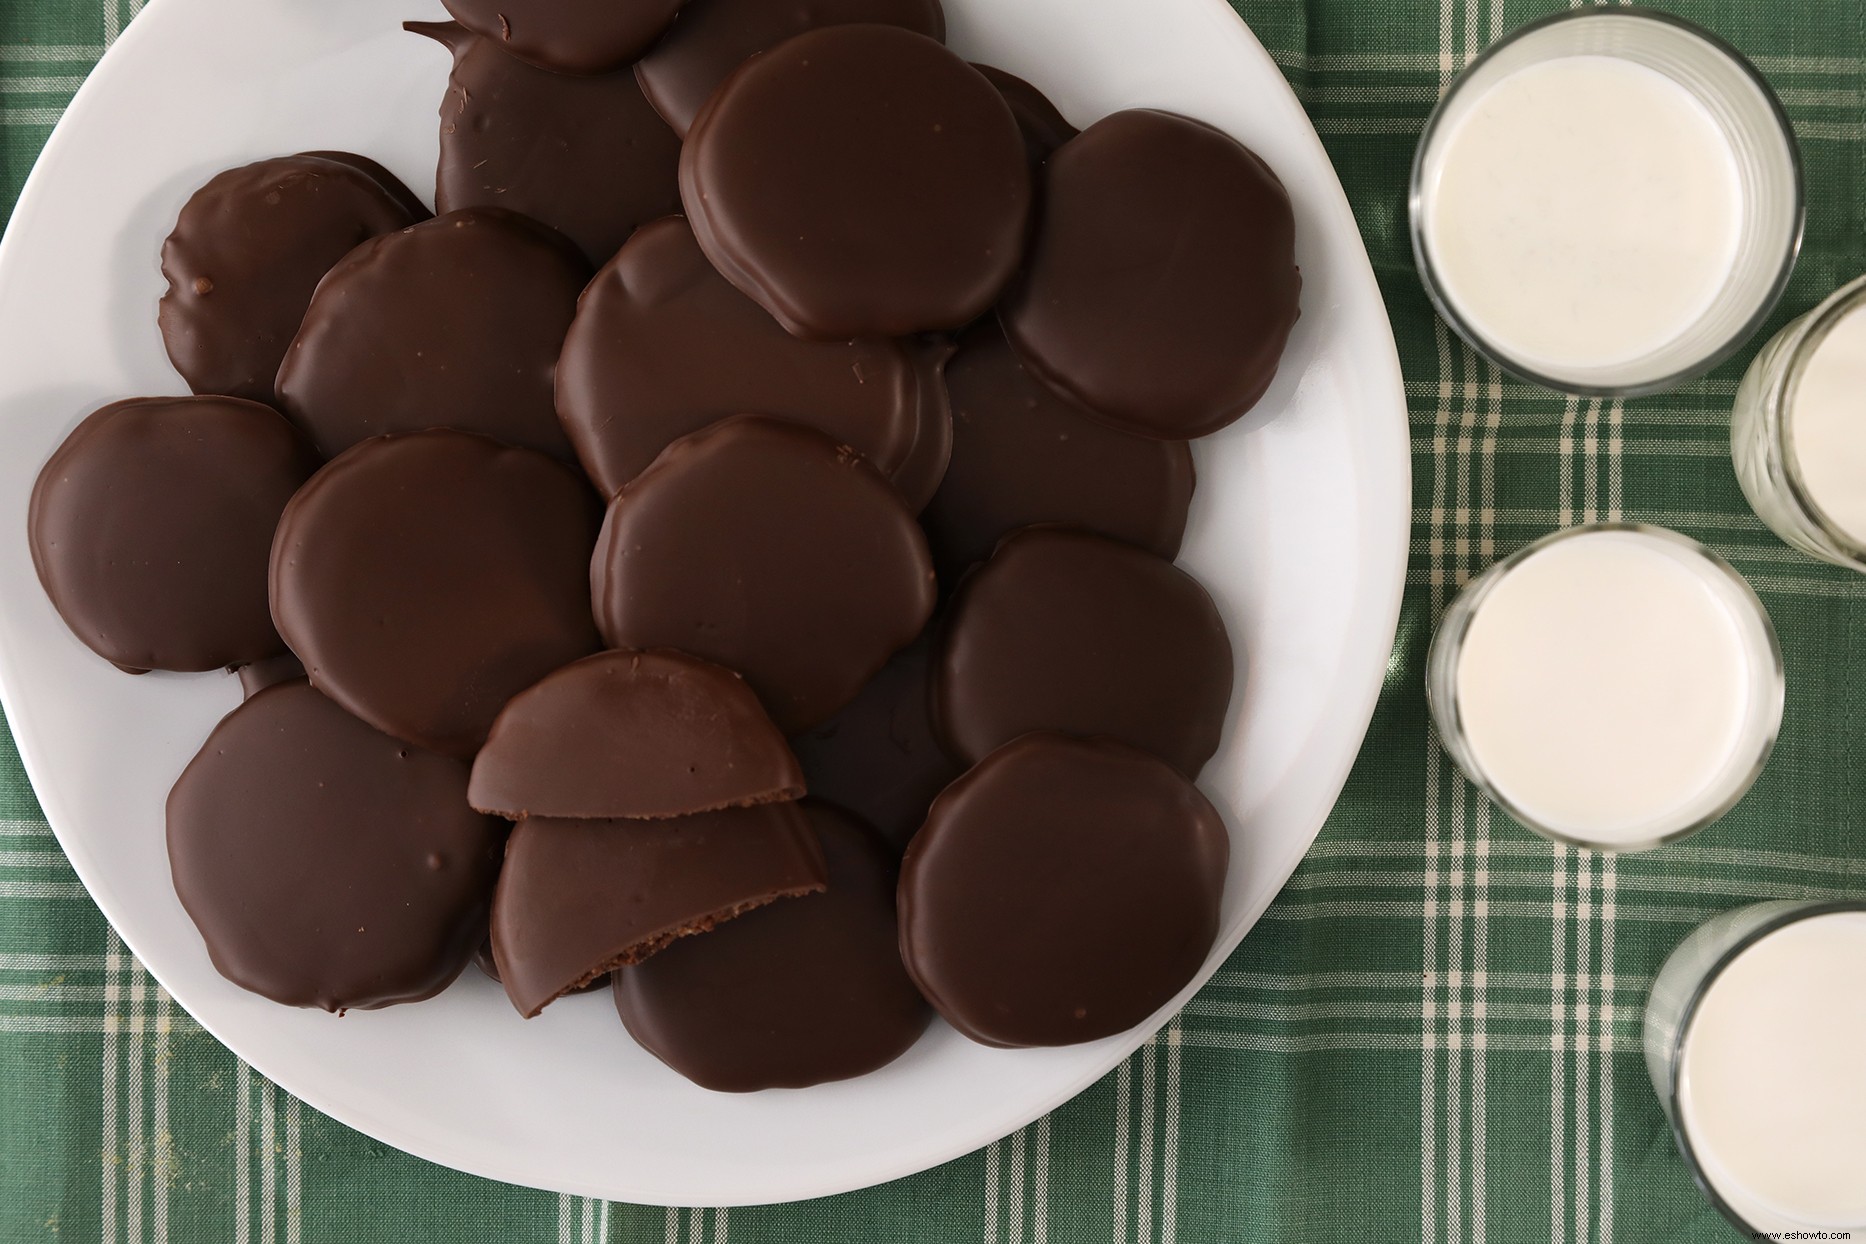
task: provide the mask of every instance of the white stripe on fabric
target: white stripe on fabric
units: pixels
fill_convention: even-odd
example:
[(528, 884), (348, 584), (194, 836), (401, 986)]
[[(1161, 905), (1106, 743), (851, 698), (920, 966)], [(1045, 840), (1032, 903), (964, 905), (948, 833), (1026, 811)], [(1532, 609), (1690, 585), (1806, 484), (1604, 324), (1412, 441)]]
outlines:
[(1182, 1022), (1176, 1015), (1166, 1030), (1166, 1083), (1167, 1095), (1164, 1125), (1165, 1130), (1159, 1239), (1161, 1244), (1174, 1244), (1177, 1238), (1177, 1173), (1180, 1135)]
[(1566, 900), (1569, 848), (1558, 844), (1553, 846), (1554, 862), (1552, 881), (1554, 892), (1554, 913), (1551, 923), (1551, 1005), (1555, 1018), (1551, 1031), (1550, 1164), (1551, 1220), (1550, 1225), (1550, 1244), (1564, 1244), (1566, 1237), (1566, 1200), (1564, 1173), (1567, 1161), (1565, 1118), (1566, 1094), (1564, 1089), (1566, 1009), (1567, 904)]
[(237, 1092), (235, 1142), (235, 1194), (234, 1203), (236, 1244), (251, 1244), (251, 1194), (252, 1070), (242, 1061), (237, 1064)]
[(984, 1168), (984, 1207), (983, 1214), (985, 1230), (984, 1238), (985, 1244), (999, 1244), (999, 1210), (1001, 1170), (1001, 1141), (995, 1141), (986, 1147)]
[(117, 1237), (118, 1181), (122, 1165), (120, 1149), (117, 1091), (117, 1073), (120, 993), (118, 977), (126, 950), (112, 927), (106, 930), (106, 988), (101, 1067), (102, 1143), (101, 1238), (104, 1244), (115, 1244)]
[(1037, 1153), (1034, 1165), (1033, 1190), (1034, 1211), (1032, 1237), (1032, 1244), (1048, 1244), (1049, 1192), (1049, 1169), (1051, 1138), (1051, 1115), (1046, 1115), (1036, 1123), (1036, 1143)]
[[(1291, 1034), (1244, 1033), (1188, 1027), (1182, 1039), (1187, 1046), (1205, 1049), (1260, 1053), (1303, 1054), (1326, 1051), (1417, 1052), (1430, 1047), (1438, 1038), (1412, 1030), (1372, 1034), (1364, 1031)], [(1574, 1046), (1575, 1040), (1561, 1034), (1535, 1035), (1492, 1033), (1487, 1043), (1492, 1050), (1550, 1055), (1558, 1045), (1564, 1051)], [(1629, 1025), (1624, 1032), (1616, 1032), (1611, 1039), (1611, 1050), (1621, 1054), (1636, 1054), (1642, 1049), (1641, 1036), (1636, 1025)], [(1584, 1039), (1591, 1045), (1597, 1040), (1591, 1032)]]
[(263, 1244), (277, 1244), (277, 1195), (278, 1171), (275, 1159), (277, 1143), (276, 1102), (276, 1087), (267, 1079), (258, 1076), (259, 1118), (258, 1156), (260, 1178), (259, 1231)]
[(286, 1172), (286, 1244), (302, 1244), (302, 1105), (296, 1097), (286, 1094), (286, 1128), (287, 1134), (285, 1146)]
[(1157, 1046), (1150, 1040), (1139, 1052), (1142, 1084), (1139, 1119), (1138, 1155), (1135, 1166), (1136, 1188), (1136, 1208), (1135, 1241), (1150, 1242), (1152, 1231), (1154, 1143), (1157, 1100)]
[(128, 1015), (131, 1021), (132, 1041), (126, 1042), (124, 1120), (119, 1126), (119, 1133), (125, 1140), (124, 1184), (125, 1192), (125, 1239), (133, 1244), (143, 1244), (144, 1176), (147, 1131), (144, 1106), (145, 1026), (142, 1022), (146, 975), (140, 965), (133, 962), (128, 987)]
[(1132, 1084), (1132, 1058), (1123, 1061), (1117, 1073), (1116, 1088), (1116, 1106), (1114, 1124), (1115, 1142), (1112, 1169), (1113, 1181), (1114, 1244), (1127, 1244), (1126, 1219), (1129, 1145), (1128, 1138)]
[(167, 991), (158, 985), (156, 989), (156, 1037), (153, 1068), (154, 1080), (151, 1160), (152, 1200), (151, 1244), (169, 1244), (169, 1188), (176, 1175), (175, 1148), (170, 1123), (169, 1098), (173, 1001)]
[[(1305, 973), (1283, 976), (1222, 970), (1214, 975), (1208, 988), (1258, 989), (1287, 992), (1309, 992), (1334, 989), (1402, 990), (1416, 994), (1419, 978), (1417, 972), (1329, 972)], [(1487, 972), (1486, 983), (1489, 988), (1523, 990), (1546, 994), (1548, 987), (1547, 974), (1524, 972)], [(1615, 989), (1643, 998), (1653, 978), (1643, 975), (1616, 976)]]

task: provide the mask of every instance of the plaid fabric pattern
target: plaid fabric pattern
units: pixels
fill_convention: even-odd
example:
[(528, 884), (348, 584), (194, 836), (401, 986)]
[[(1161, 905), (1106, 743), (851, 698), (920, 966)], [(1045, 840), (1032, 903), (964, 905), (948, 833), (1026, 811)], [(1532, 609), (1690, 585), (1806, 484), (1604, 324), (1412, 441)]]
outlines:
[[(1747, 511), (1727, 461), (1727, 411), (1744, 357), (1686, 391), (1633, 403), (1566, 399), (1501, 378), (1434, 318), (1411, 265), (1403, 195), (1419, 126), (1450, 77), (1491, 39), (1554, 5), (1506, 0), (1236, 0), (1309, 109), (1345, 181), (1384, 288), (1406, 366), (1415, 468), (1411, 577), (1390, 677), (1359, 764), (1318, 845), (1250, 939), (1188, 1008), (1127, 1064), (1046, 1120), (946, 1167), (882, 1188), (809, 1204), (748, 1210), (655, 1210), (523, 1191), (438, 1169), (349, 1132), (266, 1083), (195, 1026), (123, 949), (67, 867), (9, 747), (0, 752), (0, 1240), (285, 1244), (320, 1241), (756, 1244), (1301, 1242), (1305, 1244), (1696, 1244), (1737, 1238), (1694, 1193), (1671, 1145), (1638, 1055), (1640, 1008), (1653, 971), (1678, 938), (1711, 913), (1763, 898), (1865, 895), (1866, 580), (1810, 561), (1775, 541)], [(1423, 658), (1435, 618), (1463, 582), (1496, 558), (1561, 525), (1611, 517), (1675, 526), (1720, 550), (1760, 589), (1785, 643), (1790, 691), (1782, 741), (1769, 771), (1732, 817), (1689, 843), (1618, 861), (1545, 845), (1492, 810), (1460, 777), (1432, 739), (1421, 694)], [(1805, 149), (1810, 193), (1807, 248), (1778, 324), (1866, 268), (1866, 17), (1857, 3), (1678, 0), (1665, 6), (1710, 26), (1750, 53), (1784, 98)], [(63, 105), (140, 0), (0, 0), (0, 203), (10, 202)]]

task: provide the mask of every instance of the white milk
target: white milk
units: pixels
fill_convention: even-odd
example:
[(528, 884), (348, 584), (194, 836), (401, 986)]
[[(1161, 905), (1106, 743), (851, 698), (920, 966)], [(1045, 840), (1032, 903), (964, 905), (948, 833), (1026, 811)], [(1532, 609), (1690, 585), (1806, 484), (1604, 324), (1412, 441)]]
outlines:
[(1847, 912), (1803, 919), (1761, 939), (1725, 968), (1702, 999), (1684, 1042), (1678, 1104), (1685, 1131), (1709, 1181), (1731, 1206), (1761, 1230), (1779, 1219), (1816, 1227), (1861, 1228), (1866, 1222), (1866, 913)]
[(1731, 142), (1706, 108), (1686, 88), (1656, 70), (1613, 56), (1575, 55), (1529, 65), (1496, 82), (1458, 116), (1429, 152), (1422, 182), (1426, 242), (1442, 294), (1478, 334), (1525, 365), (1547, 373), (1633, 361), (1677, 339), (1709, 310), (1733, 268), (1739, 243), (1743, 194)]
[(1866, 306), (1844, 314), (1806, 360), (1796, 390), (1789, 396), (1788, 427), (1800, 476), (1811, 499), (1836, 527), (1855, 541), (1866, 545)]
[(1692, 548), (1643, 532), (1599, 531), (1556, 541), (1505, 573), (1479, 604), (1463, 641), (1456, 672), (1456, 699), (1463, 732), (1474, 759), (1499, 794), (1532, 820), (1570, 838), (1608, 846), (1642, 845), (1682, 829), (1708, 813), (1746, 782), (1775, 719), (1755, 710), (1775, 669), (1768, 636), (1752, 605), (1746, 616), (1730, 578)]

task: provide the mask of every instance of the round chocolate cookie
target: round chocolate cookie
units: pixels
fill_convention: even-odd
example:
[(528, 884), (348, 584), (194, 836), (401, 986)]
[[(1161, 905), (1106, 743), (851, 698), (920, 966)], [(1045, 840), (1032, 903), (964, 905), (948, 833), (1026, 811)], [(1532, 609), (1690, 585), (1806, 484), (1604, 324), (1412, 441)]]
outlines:
[(77, 637), (100, 656), (134, 673), (150, 670), (203, 671), (261, 660), (285, 651), (266, 605), (266, 569), (275, 528), (288, 501), (320, 463), (300, 432), (269, 407), (231, 397), (139, 398), (103, 407), (83, 420), (43, 466), (31, 494), (28, 526), (33, 564), (52, 603)]
[(1187, 443), (1137, 437), (1093, 420), (1026, 371), (994, 322), (982, 322), (967, 333), (945, 373), (953, 414), (953, 452), (947, 475), (922, 517), (937, 568), (949, 583), (973, 563), (987, 558), (1000, 537), (1017, 528), (1045, 522), (1065, 522), (1137, 545), (1170, 560), (1178, 554), (1194, 486), (1193, 456)]
[(318, 288), (278, 376), (279, 399), (288, 415), (309, 433), (320, 451), (330, 457), (371, 436), (443, 427), (472, 431), (569, 460), (573, 452), (554, 411), (553, 386), (556, 362), (590, 269), (561, 237), (518, 215), (493, 208), (456, 212), (368, 242), (339, 263)]
[(769, 905), (699, 937), (682, 939), (651, 959), (614, 973), (616, 1007), (631, 1036), (663, 1062), (705, 1089), (729, 1092), (804, 1087), (866, 1074), (896, 1059), (916, 1041), (931, 1015), (902, 964), (895, 913), (895, 868), (892, 857), (866, 826), (826, 804), (803, 804), (827, 861), (828, 891)]
[(681, 194), (701, 246), (721, 272), (798, 336), (829, 340), (959, 329), (990, 309), (1020, 262), (1030, 218), (1032, 185), (1024, 144), (1010, 109), (988, 80), (934, 39), (890, 25), (826, 27), (798, 36), (743, 64), (717, 91), (693, 125), (680, 159)]
[(1287, 191), (1260, 158), (1229, 136), (1203, 123), (1162, 112), (1139, 110), (1113, 113), (1058, 149), (1047, 161), (1038, 229), (1023, 274), (1008, 294), (1000, 315), (1018, 352), (1042, 379), (1107, 422), (1139, 435), (1184, 440), (1217, 431), (1246, 413), (1268, 389), (1298, 314), (1300, 279), (1294, 256), (1294, 217)]
[(1067, 120), (1043, 92), (1024, 79), (991, 66), (975, 63), (974, 68), (996, 87), (1011, 109), (1023, 136), (1032, 165), (1040, 165), (1056, 150), (1080, 132)]
[(440, 212), (479, 206), (502, 207), (531, 217), (567, 235), (595, 266), (606, 262), (638, 226), (680, 210), (677, 171), (680, 141), (645, 100), (631, 70), (591, 77), (566, 76), (535, 68), (507, 54), (497, 42), (473, 35), (454, 23), (408, 23), (406, 28), (442, 42), (455, 54), (450, 86), (441, 106), (441, 146), (436, 195)]
[(737, 416), (678, 440), (611, 502), (591, 569), (597, 623), (611, 647), (681, 649), (742, 673), (785, 734), (809, 730), (849, 702), (873, 674), (920, 632), (935, 604), (934, 578), (923, 535), (893, 488), (858, 455), (803, 425), (755, 416)]
[(682, 5), (680, 0), (541, 0), (528, 4), (506, 0), (443, 0), (448, 12), (465, 28), (496, 43), (508, 53), (532, 65), (565, 74), (598, 74), (624, 67), (641, 55), (666, 28)]
[(502, 822), (473, 813), (466, 803), (467, 765), (387, 737), (347, 713), (300, 679), (261, 690), (222, 720), (176, 783), (167, 801), (167, 842), (176, 893), (203, 936), (215, 967), (235, 984), (278, 1002), (337, 1011), (421, 1000), (453, 982), (484, 936), (505, 833)]
[(322, 277), (358, 244), (426, 218), (426, 210), (400, 182), (374, 162), (334, 151), (270, 159), (218, 174), (188, 200), (162, 249), (162, 270), (169, 286), (159, 305), (158, 322), (170, 360), (194, 392), (272, 402), (278, 369)]
[(587, 567), (600, 515), (597, 499), (571, 470), (534, 452), (466, 433), (439, 430), (372, 438), (327, 465), (292, 500), (279, 523), (270, 570), (272, 615), (318, 687), (354, 714), (389, 734), (452, 755), (472, 755), (506, 701), (551, 671), (601, 647), (589, 611)]
[(823, 891), (826, 879), (823, 855), (806, 819), (796, 803), (777, 803), (661, 821), (528, 818), (513, 828), (493, 904), (491, 938), (496, 968), (509, 998), (523, 1017), (534, 1018), (548, 1003), (619, 967), (643, 962), (680, 938), (701, 934), (767, 903)]
[(790, 740), (811, 796), (848, 809), (873, 826), (898, 854), (921, 826), (933, 798), (963, 769), (946, 755), (933, 730), (931, 712), (932, 629), (889, 662), (844, 709), (816, 728)]
[(789, 0), (783, 4), (765, 0), (690, 0), (681, 9), (671, 29), (636, 65), (635, 73), (648, 100), (683, 140), (707, 100), (734, 70), (754, 56), (806, 31), (833, 25), (871, 23), (895, 25), (943, 41), (946, 26), (940, 0)]
[(756, 412), (802, 422), (857, 450), (894, 483), (915, 512), (924, 506), (945, 471), (952, 430), (940, 371), (949, 347), (887, 338), (814, 343), (789, 336), (766, 312), (719, 275), (702, 253), (686, 221), (672, 217), (642, 227), (585, 291), (564, 348), (557, 379), (557, 408), (586, 471), (606, 495), (612, 495), (645, 469), (670, 442), (729, 415)]
[(1194, 779), (1218, 747), (1233, 685), (1233, 657), (1223, 620), (1203, 586), (1172, 563), (1137, 548), (1077, 529), (1045, 525), (1024, 530), (1002, 540), (989, 561), (966, 578), (955, 597), (943, 631), (934, 691), (935, 719), (950, 753), (970, 764), (1024, 733), (1042, 730), (1119, 740), (1147, 750)]
[(1229, 858), (1228, 834), (1219, 814), (1193, 784), (1155, 757), (1118, 743), (1033, 733), (1000, 748), (942, 793), (905, 856), (899, 888), (900, 944), (909, 971), (927, 999), (960, 1033), (990, 1046), (1062, 1046), (1097, 1039), (1133, 1028), (1164, 1005), (1197, 974), (1215, 939)]
[(733, 672), (677, 651), (606, 651), (565, 666), (513, 698), (500, 713), (474, 765), (468, 799), (476, 809), (516, 820), (528, 816), (576, 818), (668, 818), (732, 807), (796, 800), (804, 793), (803, 776), (793, 755), (750, 688)]

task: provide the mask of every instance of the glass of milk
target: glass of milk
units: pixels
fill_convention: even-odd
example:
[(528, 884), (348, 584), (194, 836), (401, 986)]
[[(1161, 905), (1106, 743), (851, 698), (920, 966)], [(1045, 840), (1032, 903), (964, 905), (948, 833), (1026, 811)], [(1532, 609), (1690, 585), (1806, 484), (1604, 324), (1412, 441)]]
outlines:
[(1866, 280), (1865, 276), (1840, 289), (1812, 311), (1789, 324), (1760, 351), (1737, 390), (1732, 419), (1732, 454), (1739, 482), (1756, 513), (1788, 543), (1824, 560), (1866, 571)]
[(1803, 217), (1802, 167), (1792, 129), (1776, 97), (1748, 61), (1718, 37), (1668, 14), (1612, 7), (1570, 10), (1531, 24), (1490, 47), (1454, 80), (1426, 125), (1415, 157), (1410, 203), (1414, 255), (1428, 292), (1444, 319), (1472, 346), (1511, 373), (1551, 388), (1585, 396), (1628, 396), (1670, 389), (1711, 369), (1755, 334), (1786, 286), (1799, 249)]
[(1468, 779), (1527, 828), (1559, 843), (1610, 851), (1640, 851), (1678, 840), (1717, 820), (1742, 798), (1763, 768), (1779, 730), (1786, 688), (1781, 652), (1771, 620), (1745, 579), (1707, 547), (1675, 532), (1643, 524), (1603, 523), (1565, 529), (1528, 546), (1472, 579), (1444, 613), (1427, 660), (1427, 700), (1440, 741)]
[(1866, 1063), (1859, 1044), (1866, 1027), (1866, 902), (1781, 902), (1761, 903), (1718, 916), (1692, 933), (1670, 956), (1656, 979), (1645, 1014), (1644, 1049), (1650, 1077), (1693, 1177), (1715, 1206), (1748, 1238), (1866, 1238)]

